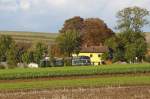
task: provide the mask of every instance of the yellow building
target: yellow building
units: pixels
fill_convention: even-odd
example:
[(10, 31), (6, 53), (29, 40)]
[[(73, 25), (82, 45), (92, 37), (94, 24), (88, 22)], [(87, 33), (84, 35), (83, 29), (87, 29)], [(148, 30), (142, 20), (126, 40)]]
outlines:
[[(83, 47), (78, 55), (79, 56), (86, 56), (90, 57), (91, 63), (91, 64), (95, 65), (99, 65), (102, 64), (102, 54), (106, 52), (107, 50), (108, 52), (108, 48), (104, 46), (91, 46), (89, 47)], [(77, 54), (73, 54), (72, 56), (75, 57), (73, 56), (77, 56)]]

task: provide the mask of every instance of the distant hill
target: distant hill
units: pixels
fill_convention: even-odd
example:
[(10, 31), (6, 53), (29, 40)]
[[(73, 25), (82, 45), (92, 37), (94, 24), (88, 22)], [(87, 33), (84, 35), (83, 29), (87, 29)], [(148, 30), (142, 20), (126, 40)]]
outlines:
[[(58, 35), (58, 33), (48, 33), (34, 32), (24, 32), (10, 31), (0, 31), (0, 35), (8, 35), (12, 36), (13, 39), (18, 42), (27, 42), (28, 43), (36, 41), (41, 41), (46, 42), (50, 44), (55, 42), (55, 39)], [(150, 47), (150, 32), (145, 33), (146, 35), (146, 39), (148, 43), (149, 49)]]
[(0, 31), (0, 35), (8, 35), (12, 36), (13, 39), (17, 42), (25, 42), (30, 43), (36, 41), (42, 41), (48, 43), (54, 43), (55, 38), (57, 37), (58, 33), (47, 33), (33, 32), (24, 32), (10, 31)]

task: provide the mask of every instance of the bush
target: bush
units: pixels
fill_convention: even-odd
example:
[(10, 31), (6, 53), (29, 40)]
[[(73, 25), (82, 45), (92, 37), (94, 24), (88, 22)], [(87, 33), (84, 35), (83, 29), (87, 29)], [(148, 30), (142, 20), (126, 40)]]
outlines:
[(150, 55), (148, 55), (145, 57), (145, 61), (150, 63)]
[(108, 61), (109, 56), (108, 52), (104, 52), (106, 53), (102, 54), (102, 60), (106, 61), (107, 59)]
[(72, 66), (72, 59), (70, 58), (65, 58), (64, 61), (64, 66)]
[(40, 61), (40, 65), (38, 66), (43, 67), (51, 67), (50, 62), (51, 61), (42, 60), (44, 61)]
[(4, 65), (0, 65), (0, 69), (5, 69), (6, 67)]

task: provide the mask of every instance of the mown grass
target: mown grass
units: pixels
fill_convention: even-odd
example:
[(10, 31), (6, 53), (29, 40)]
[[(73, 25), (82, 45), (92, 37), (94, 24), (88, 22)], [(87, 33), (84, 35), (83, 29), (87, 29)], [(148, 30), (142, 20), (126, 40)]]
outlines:
[(97, 78), (79, 79), (63, 80), (57, 80), (41, 81), (24, 82), (6, 83), (8, 82), (4, 83), (0, 83), (0, 90), (7, 90), (24, 89), (40, 89), (47, 88), (51, 89), (58, 88), (69, 88), (90, 87), (90, 88), (93, 87), (98, 87), (115, 86), (132, 85), (132, 86), (135, 85), (150, 85), (150, 76), (125, 76), (121, 77), (117, 77)]
[(78, 66), (74, 67), (70, 66), (71, 67), (56, 67), (46, 68), (30, 69), (29, 68), (25, 69), (21, 69), (15, 68), (17, 69), (12, 69), (0, 70), (0, 80), (15, 79), (26, 79), (47, 77), (55, 77), (74, 76), (78, 76), (95, 75), (112, 74), (120, 74), (135, 73), (139, 73), (150, 72), (150, 64), (142, 64), (122, 65), (114, 64), (116, 65), (112, 65), (96, 66)]

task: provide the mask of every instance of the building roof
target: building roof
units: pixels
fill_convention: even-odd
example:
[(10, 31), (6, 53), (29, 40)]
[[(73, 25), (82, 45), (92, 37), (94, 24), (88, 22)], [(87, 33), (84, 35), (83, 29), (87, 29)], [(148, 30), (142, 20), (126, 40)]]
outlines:
[(108, 48), (105, 46), (92, 46), (88, 47), (82, 47), (80, 52), (89, 53), (103, 53), (108, 51)]

